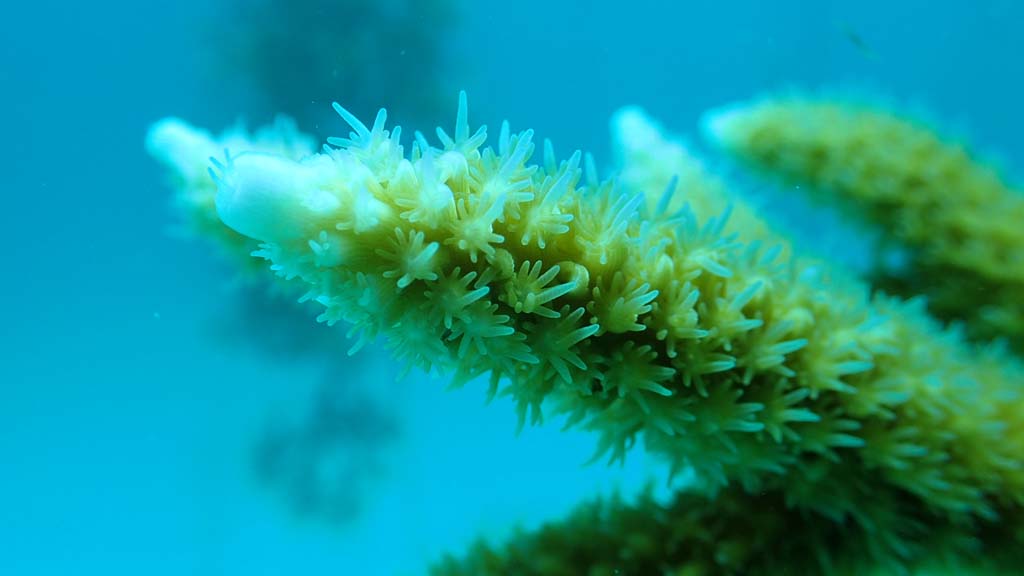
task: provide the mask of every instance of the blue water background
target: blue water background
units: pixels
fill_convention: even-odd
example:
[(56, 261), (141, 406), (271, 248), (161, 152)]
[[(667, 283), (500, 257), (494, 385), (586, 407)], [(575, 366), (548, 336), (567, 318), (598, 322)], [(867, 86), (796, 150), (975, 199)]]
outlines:
[[(443, 382), (414, 374), (398, 384), (384, 354), (369, 351), (370, 375), (351, 379), (393, 410), (399, 430), (380, 441), (388, 469), (374, 478), (352, 521), (333, 526), (294, 515), (278, 495), (253, 479), (252, 444), (275, 413), (300, 419), (333, 354), (274, 354), (264, 346), (227, 345), (209, 334), (239, 295), (228, 286), (234, 274), (204, 244), (167, 234), (174, 219), (163, 172), (143, 151), (147, 125), (171, 113), (216, 130), (242, 117), (262, 123), (273, 113), (252, 86), (210, 73), (198, 29), (211, 18), (208, 2), (61, 2), (38, 0), (6, 4), (0, 22), (0, 101), (3, 110), (0, 230), (4, 255), (0, 288), (0, 574), (415, 574), (445, 550), (459, 551), (475, 534), (502, 534), (511, 524), (557, 517), (581, 499), (619, 484), (628, 492), (643, 482), (649, 466), (638, 453), (622, 470), (581, 466), (594, 446), (591, 438), (549, 426), (515, 435), (515, 414), (506, 402), (482, 407), (484, 384), (446, 393)], [(437, 121), (451, 126), (457, 89), (469, 91), (472, 120), (497, 127), (502, 118), (551, 138), (561, 154), (589, 148), (603, 167), (611, 163), (606, 120), (619, 105), (640, 104), (676, 132), (694, 134), (701, 111), (785, 86), (864, 86), (926, 108), (1003, 160), (1017, 175), (1024, 164), (1021, 117), (1024, 4), (1011, 1), (875, 1), (561, 2), (522, 0), (514, 3), (465, 3), (461, 21), (444, 42), (451, 65), (437, 83), (452, 96), (452, 109)], [(222, 14), (218, 25), (230, 31), (233, 19)]]

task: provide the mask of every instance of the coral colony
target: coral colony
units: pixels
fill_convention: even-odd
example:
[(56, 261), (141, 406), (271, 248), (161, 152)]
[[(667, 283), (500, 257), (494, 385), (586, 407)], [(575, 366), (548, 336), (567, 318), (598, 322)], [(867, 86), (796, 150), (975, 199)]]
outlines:
[[(665, 504), (652, 498), (593, 500), (563, 520), (496, 545), (480, 542), (463, 556), (445, 558), (431, 569), (437, 574), (687, 574), (963, 572), (966, 560), (977, 574), (1019, 562), (1024, 494), (1024, 418), (1019, 391), (1024, 370), (998, 346), (977, 346), (929, 317), (922, 302), (883, 295), (835, 265), (805, 257), (638, 109), (624, 109), (614, 121), (622, 178), (599, 181), (591, 159), (577, 152), (561, 162), (547, 141), (536, 164), (533, 131), (514, 132), (504, 123), (494, 146), (486, 146), (487, 130), (469, 126), (465, 94), (461, 94), (453, 133), (437, 129), (437, 146), (417, 132), (407, 154), (398, 128), (386, 129), (383, 109), (370, 127), (335, 105), (352, 130), (347, 138), (332, 138), (319, 154), (302, 154), (283, 137), (278, 143), (228, 144), (179, 125), (158, 124), (149, 140), (153, 155), (194, 167), (200, 154), (217, 156), (210, 181), (193, 170), (178, 169), (183, 190), (195, 190), (203, 221), (217, 217), (278, 276), (306, 290), (302, 298), (322, 304), (321, 322), (349, 324), (356, 348), (381, 335), (406, 366), (447, 374), (457, 385), (481, 377), (516, 401), (520, 422), (538, 423), (554, 414), (597, 435), (597, 456), (621, 461), (638, 442), (679, 471), (692, 470), (698, 480)], [(755, 123), (737, 111), (715, 121), (716, 133), (730, 149), (793, 176), (814, 162), (826, 167), (807, 171), (827, 186), (849, 156), (801, 148), (786, 121)], [(920, 172), (929, 160), (916, 154), (904, 169)], [(775, 153), (775, 139), (790, 143), (795, 150)]]

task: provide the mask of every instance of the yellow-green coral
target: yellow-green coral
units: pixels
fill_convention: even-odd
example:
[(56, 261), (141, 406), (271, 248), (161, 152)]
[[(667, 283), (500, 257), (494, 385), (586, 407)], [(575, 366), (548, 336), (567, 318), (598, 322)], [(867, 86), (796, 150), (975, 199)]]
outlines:
[(250, 253), (257, 248), (258, 243), (223, 224), (218, 217), (215, 209), (216, 183), (210, 174), (211, 158), (223, 163), (227, 155), (250, 151), (275, 153), (298, 159), (310, 154), (316, 149), (312, 138), (299, 132), (290, 118), (279, 117), (274, 124), (260, 129), (251, 135), (242, 128), (231, 129), (216, 137), (177, 118), (167, 118), (153, 124), (146, 137), (146, 150), (169, 170), (175, 191), (174, 203), (181, 215), (183, 227), (189, 232), (214, 244), (226, 256), (245, 270), (255, 269)]
[[(886, 509), (866, 506), (855, 494), (891, 491), (913, 499), (935, 516), (966, 525), (1015, 512), (1024, 501), (1024, 414), (1019, 408), (1020, 368), (994, 351), (972, 349), (928, 319), (918, 304), (867, 296), (867, 289), (813, 264), (782, 259), (778, 250), (726, 234), (727, 214), (701, 221), (685, 208), (675, 212), (649, 210), (642, 195), (625, 193), (615, 181), (579, 183), (578, 155), (560, 164), (547, 157), (543, 167), (527, 164), (533, 150), (532, 131), (513, 134), (504, 125), (496, 148), (484, 148), (485, 129), (470, 132), (463, 96), (453, 136), (439, 129), (442, 148), (433, 147), (419, 134), (407, 159), (397, 131), (385, 131), (383, 110), (370, 128), (337, 107), (354, 131), (325, 152), (297, 161), (284, 155), (246, 153), (231, 157), (219, 177), (218, 212), (227, 225), (262, 242), (260, 253), (279, 275), (304, 281), (327, 322), (348, 321), (363, 341), (384, 333), (397, 356), (411, 366), (454, 373), (457, 383), (490, 373), (492, 391), (501, 385), (518, 403), (521, 420), (541, 421), (541, 404), (600, 435), (600, 452), (621, 459), (638, 438), (678, 468), (691, 467), (713, 487), (739, 481), (746, 489), (778, 492), (787, 504), (869, 529), (888, 530)], [(538, 220), (562, 223), (545, 228), (544, 247), (525, 232)]]
[[(788, 242), (778, 232), (773, 232), (746, 202), (731, 191), (726, 183), (711, 172), (697, 156), (681, 141), (668, 137), (662, 127), (637, 106), (621, 108), (613, 116), (611, 122), (612, 141), (618, 168), (617, 180), (629, 189), (646, 192), (649, 214), (673, 213), (687, 205), (698, 221), (706, 221), (718, 216), (728, 208), (731, 212), (724, 233), (737, 235), (743, 241), (767, 240), (789, 252)], [(664, 191), (669, 193), (659, 195), (654, 192)]]
[(965, 320), (970, 336), (981, 339), (1006, 337), (1015, 349), (1024, 350), (1024, 253), (1024, 195), (1008, 186), (996, 171), (977, 159), (964, 145), (944, 140), (928, 127), (877, 108), (812, 98), (786, 97), (732, 106), (711, 115), (706, 125), (710, 136), (727, 151), (760, 168), (805, 185), (804, 189), (828, 192), (871, 221), (878, 223), (890, 238), (909, 250), (910, 262), (906, 268), (880, 268), (878, 282), (883, 288), (904, 295), (924, 294), (931, 310), (941, 318)]

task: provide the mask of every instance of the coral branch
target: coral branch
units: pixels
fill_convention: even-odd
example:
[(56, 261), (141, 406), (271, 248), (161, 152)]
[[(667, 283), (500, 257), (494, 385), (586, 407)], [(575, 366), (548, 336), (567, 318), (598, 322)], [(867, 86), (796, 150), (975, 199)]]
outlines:
[(316, 149), (312, 138), (299, 132), (291, 120), (280, 116), (273, 125), (260, 129), (251, 135), (241, 128), (232, 129), (217, 137), (176, 118), (167, 118), (153, 124), (146, 137), (146, 150), (169, 170), (175, 191), (174, 202), (181, 215), (186, 230), (213, 243), (228, 258), (245, 270), (253, 272), (256, 268), (250, 255), (257, 247), (259, 243), (223, 224), (217, 214), (215, 204), (217, 185), (210, 173), (211, 158), (222, 167), (231, 163), (231, 155), (243, 152), (259, 152), (277, 154), (288, 158), (299, 159), (312, 153)]
[[(453, 139), (443, 136), (444, 148), (429, 147), (420, 136), (406, 159), (396, 133), (385, 130), (381, 113), (371, 129), (351, 119), (355, 133), (339, 147), (300, 161), (263, 154), (242, 154), (224, 167), (216, 208), (229, 227), (255, 236), (278, 274), (303, 280), (329, 322), (346, 319), (366, 338), (383, 333), (408, 365), (454, 373), (459, 382), (488, 372), (518, 404), (521, 421), (541, 421), (543, 407), (598, 433), (602, 453), (621, 459), (639, 438), (678, 469), (691, 467), (712, 486), (740, 482), (747, 490), (775, 489), (793, 506), (836, 518), (851, 517), (863, 527), (884, 523), (839, 489), (834, 498), (821, 497), (839, 466), (862, 470), (878, 490), (905, 493), (939, 516), (966, 522), (1016, 511), (1024, 499), (1024, 414), (1019, 409), (1021, 369), (996, 351), (972, 349), (928, 319), (919, 304), (867, 297), (867, 289), (816, 263), (802, 262), (728, 232), (728, 213), (700, 220), (690, 211), (660, 214), (613, 182), (580, 184), (575, 161), (529, 165), (533, 134), (502, 131), (497, 150), (483, 147), (482, 131), (470, 135), (463, 98)], [(524, 218), (536, 218), (538, 210), (566, 216), (568, 230), (545, 239), (545, 247), (524, 240)], [(414, 218), (420, 197), (432, 207), (436, 190), (449, 190), (457, 210), (429, 208), (434, 224)], [(567, 188), (551, 201), (552, 181)], [(338, 257), (319, 257), (326, 242)]]
[(1004, 336), (1018, 353), (1024, 351), (1024, 253), (1024, 194), (1009, 187), (996, 171), (982, 163), (963, 145), (945, 141), (930, 128), (886, 111), (865, 106), (812, 98), (786, 97), (730, 106), (709, 116), (706, 125), (709, 136), (724, 149), (752, 165), (843, 203), (850, 211), (879, 226), (890, 240), (908, 250), (908, 265), (879, 267), (876, 281), (883, 289), (905, 296), (926, 295), (930, 310), (940, 318), (964, 320), (970, 337), (985, 340)]
[[(858, 492), (857, 498), (862, 501), (865, 515), (885, 521), (885, 530), (870, 529), (790, 507), (777, 493), (751, 494), (734, 487), (713, 495), (683, 490), (664, 503), (647, 492), (631, 503), (616, 497), (595, 500), (580, 506), (564, 519), (548, 523), (532, 531), (517, 531), (498, 546), (481, 540), (461, 557), (449, 556), (432, 566), (431, 576), (559, 576), (576, 573), (596, 576), (629, 575), (774, 575), (778, 574), (865, 575), (915, 574), (936, 576), (947, 574), (997, 575), (1012, 572), (1024, 561), (1008, 530), (999, 526), (988, 526), (981, 541), (972, 538), (963, 528), (929, 512), (912, 499), (892, 492)], [(841, 482), (846, 487), (858, 485), (849, 477)]]

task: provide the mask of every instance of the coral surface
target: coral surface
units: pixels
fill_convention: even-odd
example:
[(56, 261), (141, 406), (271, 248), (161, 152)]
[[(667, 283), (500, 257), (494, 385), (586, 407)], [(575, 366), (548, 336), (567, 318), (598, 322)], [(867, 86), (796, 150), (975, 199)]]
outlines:
[(878, 108), (824, 99), (786, 97), (730, 106), (708, 116), (706, 133), (726, 151), (760, 169), (796, 184), (803, 190), (822, 193), (879, 226), (891, 241), (907, 251), (907, 265), (879, 267), (875, 281), (882, 289), (905, 296), (926, 295), (931, 312), (945, 320), (963, 320), (970, 336), (982, 340), (1005, 337), (1016, 351), (1024, 351), (1024, 250), (1024, 195), (1010, 187), (996, 170), (985, 164), (963, 144), (945, 140), (930, 127)]
[(884, 531), (832, 519), (790, 507), (776, 492), (750, 493), (734, 486), (714, 495), (683, 490), (664, 502), (645, 492), (632, 502), (617, 496), (601, 498), (583, 504), (565, 518), (545, 524), (532, 531), (518, 531), (498, 546), (481, 539), (461, 556), (447, 556), (430, 568), (432, 576), (559, 576), (569, 574), (591, 576), (644, 575), (700, 576), (740, 575), (823, 574), (834, 576), (913, 574), (918, 576), (1003, 574), (1008, 567), (1019, 566), (1022, 559), (1011, 534), (997, 526), (990, 526), (977, 538), (966, 535), (963, 529), (888, 491), (864, 494), (865, 505), (884, 509), (890, 520)]
[(285, 117), (279, 117), (274, 124), (259, 129), (252, 134), (240, 127), (228, 130), (217, 137), (178, 118), (166, 118), (154, 124), (148, 131), (145, 144), (147, 151), (167, 169), (175, 192), (174, 203), (181, 218), (181, 225), (186, 232), (210, 242), (227, 258), (244, 270), (254, 270), (254, 261), (250, 255), (258, 243), (222, 224), (215, 209), (216, 183), (210, 174), (211, 160), (224, 159), (228, 151), (259, 151), (278, 154), (297, 159), (313, 153), (316, 145), (311, 137), (298, 131), (293, 121)]

